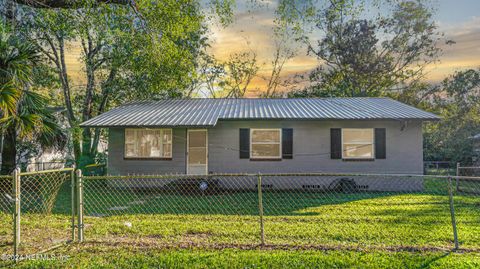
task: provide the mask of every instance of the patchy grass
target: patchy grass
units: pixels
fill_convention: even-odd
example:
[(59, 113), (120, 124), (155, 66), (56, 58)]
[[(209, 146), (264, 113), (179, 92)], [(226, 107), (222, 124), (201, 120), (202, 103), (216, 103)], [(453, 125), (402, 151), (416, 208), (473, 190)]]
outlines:
[(395, 252), (381, 251), (371, 252), (367, 251), (309, 250), (290, 251), (286, 250), (270, 250), (252, 249), (248, 250), (232, 249), (215, 250), (201, 249), (141, 249), (122, 247), (115, 248), (98, 245), (85, 245), (81, 247), (73, 246), (55, 251), (55, 257), (70, 256), (65, 260), (23, 261), (15, 268), (446, 268), (480, 268), (480, 253), (420, 252)]

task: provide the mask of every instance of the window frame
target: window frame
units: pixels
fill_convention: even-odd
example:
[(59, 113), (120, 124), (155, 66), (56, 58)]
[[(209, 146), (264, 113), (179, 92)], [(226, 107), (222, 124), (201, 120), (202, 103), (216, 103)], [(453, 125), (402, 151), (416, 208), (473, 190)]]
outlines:
[[(342, 159), (347, 160), (371, 160), (375, 159), (375, 128), (341, 128), (341, 147)], [(372, 148), (372, 155), (369, 157), (362, 157), (364, 156), (357, 157), (345, 156), (345, 152), (346, 152), (344, 148), (345, 140), (345, 136), (344, 134), (345, 130), (371, 130), (372, 134), (372, 138), (371, 142)], [(366, 144), (358, 144), (361, 145), (368, 145)]]
[[(282, 129), (280, 128), (250, 128), (249, 149), (249, 156), (251, 160), (281, 160), (282, 158), (282, 143), (283, 139), (282, 134)], [(273, 144), (277, 144), (271, 142), (267, 143), (263, 142), (253, 142), (253, 132), (255, 131), (278, 131), (279, 133), (279, 143), (278, 141), (279, 149), (279, 155), (277, 156), (253, 156), (252, 153), (253, 144), (264, 144), (268, 145)]]
[[(173, 129), (171, 128), (125, 128), (124, 131), (124, 150), (123, 152), (125, 161), (126, 160), (171, 160), (173, 155)], [(146, 156), (127, 156), (127, 131), (131, 130), (135, 131), (134, 132), (134, 147), (136, 147), (137, 137), (138, 131), (150, 130), (155, 131), (159, 130), (160, 132), (160, 137), (163, 141), (160, 141), (162, 153), (162, 155), (164, 155), (164, 145), (162, 136), (163, 136), (165, 130), (169, 131), (171, 135), (170, 139), (166, 145), (170, 145), (170, 152), (169, 156), (157, 156), (152, 157)]]

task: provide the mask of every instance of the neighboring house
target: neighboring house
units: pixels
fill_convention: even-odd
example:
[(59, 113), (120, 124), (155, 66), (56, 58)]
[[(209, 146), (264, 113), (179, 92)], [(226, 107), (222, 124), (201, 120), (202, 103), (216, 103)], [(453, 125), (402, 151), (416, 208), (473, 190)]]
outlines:
[(221, 173), (306, 173), (313, 172), (423, 174), (423, 155), (422, 122), (439, 120), (438, 116), (387, 98), (306, 98), (301, 99), (175, 99), (131, 103), (111, 110), (85, 122), (80, 126), (109, 128), (108, 153), (108, 172), (113, 175), (128, 174), (156, 174), (177, 173), (198, 174)]
[(36, 156), (24, 160), (20, 160), (20, 163), (24, 163), (26, 166), (26, 171), (28, 172), (48, 170), (55, 169), (60, 169), (65, 167), (66, 161), (68, 159), (73, 159), (68, 154), (66, 150), (59, 150), (48, 148), (49, 149), (42, 150), (40, 154), (34, 155)]
[[(39, 171), (64, 168), (68, 161), (69, 160), (74, 160), (74, 158), (69, 151), (64, 149), (60, 150), (55, 149), (51, 148), (48, 148), (44, 150), (39, 150), (41, 154), (36, 154), (32, 157), (28, 159), (26, 158), (21, 158), (19, 163), (26, 165), (26, 171), (30, 172), (35, 171)], [(108, 147), (106, 141), (102, 138), (99, 142), (97, 148), (97, 152), (101, 153), (105, 153)]]

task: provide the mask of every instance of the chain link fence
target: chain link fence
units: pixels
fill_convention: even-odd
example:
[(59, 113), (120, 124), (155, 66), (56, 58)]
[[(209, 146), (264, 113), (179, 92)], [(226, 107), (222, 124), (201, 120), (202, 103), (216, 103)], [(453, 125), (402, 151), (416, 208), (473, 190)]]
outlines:
[(454, 175), (455, 173), (455, 166), (452, 162), (448, 161), (424, 161), (424, 175)]
[(476, 194), (480, 195), (480, 182), (479, 180), (471, 179), (475, 177), (480, 177), (480, 167), (466, 166), (462, 166), (458, 164), (457, 165), (457, 176), (465, 177), (456, 179), (456, 187), (458, 192), (461, 193), (467, 193)]
[(6, 176), (0, 175), (0, 196), (1, 194), (0, 203), (0, 212), (5, 213), (11, 213), (12, 211), (12, 201), (13, 177), (8, 175)]
[(12, 221), (13, 203), (13, 176), (3, 176), (3, 174), (0, 178), (0, 253), (6, 253), (8, 248), (12, 245), (13, 233), (12, 227), (13, 227)]
[[(260, 244), (267, 246), (325, 247), (332, 248), (431, 248), (451, 249), (455, 247), (454, 230), (458, 232), (462, 248), (480, 249), (480, 207), (480, 196), (457, 191), (450, 178), (438, 176), (341, 174), (238, 174), (200, 176), (178, 175), (144, 176), (83, 176), (84, 206), (84, 227), (86, 240), (108, 244), (150, 244), (156, 246), (210, 246), (221, 247), (227, 245), (254, 246)], [(472, 177), (468, 179), (478, 182), (479, 178)]]
[[(472, 175), (451, 177), (437, 176), (352, 174), (216, 174), (200, 176), (180, 175), (81, 176), (81, 171), (75, 178), (73, 168), (0, 177), (1, 205), (0, 249), (6, 254), (16, 242), (20, 242), (16, 253), (25, 254), (37, 253), (75, 238), (82, 241), (84, 232), (87, 243), (120, 244), (159, 248), (170, 247), (201, 247), (216, 248), (233, 247), (248, 248), (260, 246), (278, 248), (367, 249), (453, 249), (458, 241), (460, 248), (470, 251), (480, 251), (480, 178)], [(19, 241), (15, 241), (12, 213), (19, 211), (21, 216)], [(15, 182), (19, 182), (20, 203), (15, 204)], [(469, 191), (465, 191), (468, 182)]]

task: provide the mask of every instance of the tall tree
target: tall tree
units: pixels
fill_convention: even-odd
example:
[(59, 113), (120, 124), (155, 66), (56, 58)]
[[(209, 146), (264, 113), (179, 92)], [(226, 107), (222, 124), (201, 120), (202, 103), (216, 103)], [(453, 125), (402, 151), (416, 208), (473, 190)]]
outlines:
[(0, 26), (0, 116), (1, 120), (0, 129), (0, 138), (1, 168), (1, 174), (8, 173), (15, 167), (15, 142), (17, 135), (14, 127), (5, 123), (13, 117), (14, 117), (17, 111), (18, 103), (24, 90), (28, 85), (32, 71), (32, 66), (38, 58), (38, 53), (31, 44), (21, 42), (18, 38), (9, 33), (8, 29), (3, 22)]
[(30, 142), (43, 149), (47, 148), (60, 150), (64, 149), (67, 140), (66, 133), (60, 125), (58, 119), (55, 115), (55, 111), (48, 106), (48, 99), (36, 93), (29, 90), (24, 90), (18, 103), (16, 112), (8, 117), (4, 117), (0, 122), (5, 131), (4, 148), (2, 152), (2, 174), (8, 174), (12, 172), (14, 168), (18, 166), (19, 156), (18, 148), (20, 144)]
[(207, 54), (203, 54), (199, 67), (199, 77), (195, 87), (191, 89), (189, 97), (196, 94), (213, 98), (240, 98), (245, 96), (253, 79), (256, 77), (259, 67), (257, 62), (256, 53), (252, 51), (240, 53), (234, 53), (225, 61), (219, 61), (212, 56)]
[[(84, 0), (13, 0), (20, 4), (26, 5), (37, 8), (45, 8), (43, 9), (52, 8), (69, 8), (73, 9), (82, 6), (86, 5)], [(134, 0), (96, 0), (92, 2), (99, 3), (105, 3), (125, 5), (131, 5), (135, 6), (136, 5)]]
[[(0, 0), (0, 7), (8, 1), (8, 5), (17, 4), (20, 6), (25, 6), (38, 9), (68, 9), (73, 10), (77, 9), (88, 8), (92, 6), (104, 5), (121, 6), (129, 8), (136, 14), (141, 17), (146, 10), (143, 9), (146, 2), (150, 2), (152, 4), (156, 5), (159, 3), (143, 0)], [(216, 17), (222, 25), (226, 25), (232, 22), (233, 18), (233, 8), (235, 4), (235, 0), (211, 0), (207, 1), (201, 1), (207, 3), (207, 7), (209, 7), (213, 13)], [(7, 10), (2, 12), (4, 17), (5, 16), (11, 19), (15, 17), (14, 13)]]
[(224, 80), (220, 85), (222, 88), (226, 98), (237, 98), (244, 97), (250, 84), (252, 80), (258, 72), (258, 67), (257, 62), (256, 53), (252, 52), (246, 52), (242, 53), (236, 53), (230, 56), (229, 60), (225, 62), (226, 69), (228, 74)]
[[(379, 96), (386, 95), (393, 91), (401, 91), (407, 89), (412, 85), (421, 81), (425, 74), (424, 70), (426, 66), (438, 60), (440, 51), (438, 44), (442, 38), (432, 17), (433, 12), (423, 0), (393, 0), (385, 1), (377, 6), (378, 15), (374, 16), (364, 13), (364, 3), (353, 0), (330, 0), (327, 5), (313, 11), (311, 17), (315, 26), (314, 33), (322, 35), (318, 41), (312, 42), (310, 32), (300, 37), (307, 45), (309, 53), (317, 57), (321, 64), (308, 75), (309, 86), (293, 93), (294, 96)], [(285, 1), (284, 5), (296, 5), (289, 1)], [(295, 14), (292, 7), (286, 11)]]
[(273, 53), (270, 65), (266, 67), (271, 70), (270, 74), (261, 77), (266, 83), (265, 90), (259, 95), (262, 97), (268, 98), (280, 96), (285, 93), (279, 91), (286, 90), (289, 84), (283, 73), (285, 64), (298, 53), (295, 47), (295, 41), (292, 37), (292, 35), (295, 31), (290, 27), (288, 23), (276, 17), (272, 28), (273, 32), (272, 38), (273, 42)]
[(36, 140), (41, 147), (63, 147), (65, 143), (65, 136), (58, 124), (52, 112), (48, 107), (48, 103), (46, 99), (40, 95), (30, 91), (30, 85), (35, 65), (40, 59), (39, 53), (34, 46), (25, 40), (9, 33), (3, 25), (0, 25), (0, 106), (0, 131), (2, 139), (0, 144), (1, 162), (1, 174), (10, 174), (17, 164), (17, 148), (19, 141)]
[(425, 158), (429, 160), (447, 160), (454, 162), (470, 163), (474, 156), (480, 157), (473, 149), (473, 141), (471, 137), (476, 134), (480, 133), (480, 69), (471, 69), (457, 72), (444, 80), (433, 95), (432, 104), (434, 111), (442, 117), (442, 122), (428, 124), (425, 128), (425, 140), (424, 144), (425, 152)]
[[(82, 164), (91, 162), (95, 156), (101, 130), (79, 129), (78, 124), (104, 111), (110, 107), (129, 100), (182, 96), (192, 79), (199, 50), (205, 45), (204, 30), (204, 15), (197, 1), (191, 0), (174, 1), (169, 0), (160, 2), (142, 1), (136, 5), (143, 11), (141, 15), (124, 6), (91, 3), (75, 9), (33, 9), (24, 7), (18, 10), (19, 27), (30, 41), (36, 44), (55, 70), (63, 92), (63, 97), (72, 136), (74, 155)], [(80, 45), (82, 53), (81, 63), (84, 74), (85, 85), (73, 85), (71, 79), (72, 72), (68, 68), (66, 61), (67, 46)]]

